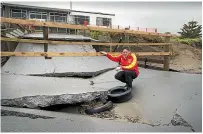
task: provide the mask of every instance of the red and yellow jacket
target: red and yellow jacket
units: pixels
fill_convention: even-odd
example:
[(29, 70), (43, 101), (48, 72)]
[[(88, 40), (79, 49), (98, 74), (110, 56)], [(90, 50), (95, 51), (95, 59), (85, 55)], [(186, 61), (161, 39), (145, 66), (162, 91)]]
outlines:
[(139, 75), (139, 71), (137, 62), (137, 58), (135, 54), (131, 53), (126, 59), (122, 54), (118, 56), (113, 56), (109, 54), (106, 55), (109, 59), (115, 62), (120, 62), (121, 68), (123, 70), (131, 70), (136, 72), (137, 76)]

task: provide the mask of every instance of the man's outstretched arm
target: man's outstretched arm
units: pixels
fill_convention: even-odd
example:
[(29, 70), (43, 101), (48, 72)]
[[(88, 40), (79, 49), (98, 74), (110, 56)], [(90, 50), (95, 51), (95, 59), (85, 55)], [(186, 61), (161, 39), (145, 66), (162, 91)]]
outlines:
[(117, 56), (113, 56), (110, 54), (102, 51), (101, 54), (102, 54), (106, 56), (111, 60), (115, 62), (120, 62), (121, 55)]

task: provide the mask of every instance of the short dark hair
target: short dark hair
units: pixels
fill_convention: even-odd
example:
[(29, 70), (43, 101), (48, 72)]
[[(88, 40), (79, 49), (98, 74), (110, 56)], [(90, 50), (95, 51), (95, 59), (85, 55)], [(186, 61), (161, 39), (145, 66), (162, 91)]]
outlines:
[(129, 51), (131, 51), (129, 47), (123, 47), (122, 49), (124, 50), (125, 49)]

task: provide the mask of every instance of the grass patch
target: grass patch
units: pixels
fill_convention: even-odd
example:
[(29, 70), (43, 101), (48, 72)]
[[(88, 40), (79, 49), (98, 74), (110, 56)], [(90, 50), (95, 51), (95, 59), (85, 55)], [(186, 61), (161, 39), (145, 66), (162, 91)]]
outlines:
[(171, 42), (176, 43), (178, 43), (190, 45), (200, 43), (202, 42), (200, 38), (196, 38), (192, 39), (191, 38), (187, 38), (173, 37), (175, 38), (171, 38)]

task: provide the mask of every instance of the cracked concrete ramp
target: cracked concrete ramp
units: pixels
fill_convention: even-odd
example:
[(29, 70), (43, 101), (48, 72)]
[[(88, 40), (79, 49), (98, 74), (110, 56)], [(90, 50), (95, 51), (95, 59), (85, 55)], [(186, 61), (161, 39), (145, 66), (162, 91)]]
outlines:
[(189, 128), (181, 127), (166, 126), (152, 127), (147, 125), (130, 123), (113, 121), (109, 120), (99, 119), (85, 119), (82, 117), (77, 115), (74, 120), (69, 120), (61, 118), (59, 120), (58, 118), (54, 119), (35, 119), (31, 120), (31, 119), (27, 117), (21, 118), (23, 117), (1, 117), (2, 119), (2, 123), (1, 128), (2, 126), (2, 132), (191, 132)]
[[(1, 81), (2, 86), (1, 95), (1, 99), (9, 99), (20, 98), (26, 96), (49, 95), (48, 96), (54, 95), (71, 94), (77, 94), (89, 92), (103, 91), (107, 91), (108, 89), (112, 87), (117, 86), (121, 83), (115, 80), (113, 75), (108, 78), (102, 77), (105, 76), (106, 75), (100, 75), (102, 76), (98, 78), (97, 77), (91, 79), (67, 78), (46, 77), (31, 76), (17, 75), (6, 74), (2, 74), (2, 83)], [(105, 84), (96, 86), (92, 85), (90, 81), (92, 80), (96, 80), (99, 82), (103, 82), (103, 80), (101, 79), (102, 80), (98, 79), (101, 78), (108, 80), (114, 80), (114, 82), (110, 86), (108, 82)], [(116, 70), (111, 72), (116, 73)]]
[(63, 113), (47, 111), (38, 110), (34, 109), (12, 108), (3, 107), (1, 108), (5, 111), (2, 113), (5, 113), (1, 117), (1, 127), (2, 132), (192, 132), (189, 128), (181, 126), (176, 127), (172, 126), (158, 126), (154, 127), (144, 124), (138, 124), (118, 121), (108, 120), (96, 118), (88, 116), (80, 115), (76, 115), (67, 113)]
[[(172, 126), (171, 121), (173, 119), (174, 115), (178, 114), (197, 132), (202, 132), (202, 74), (189, 74), (173, 72), (169, 72), (153, 70), (140, 68), (140, 76), (133, 81), (133, 98), (128, 102), (117, 105), (115, 109), (119, 115), (139, 117), (144, 121), (152, 122), (154, 124), (159, 124), (168, 126)], [(114, 76), (116, 72), (114, 71), (110, 71), (97, 77), (93, 79), (95, 88), (102, 87), (109, 87), (115, 84)], [(122, 82), (117, 84), (122, 85)], [(184, 124), (180, 124), (181, 127)]]
[(73, 104), (91, 101), (97, 98), (98, 98), (102, 97), (105, 92), (103, 92), (108, 90), (108, 88), (100, 87), (94, 88), (94, 87), (90, 85), (90, 81), (87, 79), (62, 78), (41, 77), (33, 76), (12, 75), (8, 74), (2, 74), (2, 84), (1, 105), (9, 106), (24, 107), (35, 108), (40, 107), (44, 107), (52, 105), (61, 104)]
[[(44, 107), (59, 104), (74, 104), (83, 102), (90, 101), (100, 96), (107, 89), (103, 88), (95, 88), (91, 86), (89, 80), (76, 79), (72, 78), (68, 79), (51, 78), (45, 78), (34, 76), (26, 76), (31, 74), (34, 75), (42, 75), (49, 76), (54, 74), (54, 76), (69, 75), (78, 75), (82, 77), (85, 75), (90, 75), (94, 76), (103, 73), (116, 67), (117, 65), (116, 63), (112, 62), (103, 56), (99, 57), (52, 57), (52, 59), (46, 59), (43, 57), (10, 57), (6, 64), (1, 68), (2, 74), (2, 105), (7, 105), (21, 107), (31, 107), (29, 108)], [(49, 52), (95, 52), (95, 50), (92, 46), (86, 45), (54, 45), (49, 44), (48, 49)], [(43, 52), (45, 47), (41, 44), (20, 43), (16, 48), (15, 52)], [(48, 38), (53, 39), (58, 39), (63, 40), (74, 39), (76, 40), (83, 39), (83, 37), (65, 35), (57, 34), (53, 34)], [(43, 36), (40, 34), (28, 34), (25, 38), (40, 38)], [(12, 101), (13, 98), (16, 101)]]
[[(12, 117), (3, 117), (4, 126), (10, 126), (8, 127), (4, 127), (4, 131), (14, 131), (16, 127), (18, 131), (46, 131), (46, 129), (41, 126), (46, 126), (48, 131), (56, 131), (57, 126), (62, 131), (144, 131), (189, 131), (202, 132), (202, 74), (188, 74), (173, 72), (167, 72), (140, 68), (140, 75), (137, 79), (133, 81), (133, 98), (128, 102), (117, 105), (116, 112), (122, 115), (129, 115), (139, 116), (142, 120), (151, 122), (154, 124), (162, 124), (156, 127), (151, 127), (141, 124), (122, 123), (118, 122), (101, 120), (80, 122), (79, 120), (71, 122), (63, 119), (49, 119), (45, 120), (41, 119), (34, 120), (30, 120), (26, 118)], [(108, 68), (115, 67), (117, 64), (109, 60), (105, 57), (54, 57), (50, 60), (45, 60), (44, 57), (11, 57), (2, 69), (1, 94), (1, 105), (7, 106), (24, 107), (35, 108), (40, 107), (44, 107), (57, 104), (73, 104), (92, 100), (96, 98), (104, 97), (107, 90), (116, 86), (123, 85), (123, 83), (115, 80), (114, 76), (116, 72), (115, 70), (109, 71), (91, 79), (46, 77), (32, 76), (26, 76), (29, 74), (39, 74), (73, 72), (91, 72), (102, 70)], [(77, 52), (96, 51), (89, 46), (59, 45), (49, 45), (49, 51), (64, 52)], [(16, 51), (30, 51), (32, 52), (43, 51), (43, 45), (24, 44), (19, 44)], [(183, 121), (187, 122), (189, 127), (181, 126), (172, 126), (171, 121), (175, 115), (179, 115)], [(75, 128), (75, 127), (83, 126), (83, 129)], [(37, 127), (32, 129), (27, 129), (32, 126)], [(11, 121), (18, 122), (17, 124), (13, 123), (11, 125)], [(20, 125), (26, 126), (20, 128)], [(30, 123), (25, 124), (26, 121)], [(115, 126), (111, 127), (113, 123)]]
[[(201, 89), (202, 78), (202, 74), (189, 74), (170, 72), (159, 71), (140, 68), (140, 75), (137, 79), (133, 81), (133, 99), (128, 102), (117, 105), (115, 109), (118, 114), (123, 115), (128, 115), (139, 116), (142, 120), (152, 122), (152, 124), (160, 124), (156, 130), (149, 130), (152, 131), (183, 131), (188, 130), (198, 132), (202, 132), (202, 119), (201, 121), (202, 113), (202, 87)], [(67, 103), (68, 99), (56, 99), (65, 94), (77, 94), (81, 97), (81, 93), (95, 92), (96, 95), (89, 97), (93, 98), (96, 96), (102, 97), (101, 92), (105, 96), (105, 91), (114, 86), (123, 85), (123, 83), (116, 81), (114, 76), (117, 71), (113, 70), (90, 79), (59, 78), (28, 76), (5, 74), (2, 75), (2, 98), (1, 103), (6, 106), (14, 106), (18, 107), (27, 106), (34, 106), (30, 104), (34, 104), (37, 106), (46, 106), (58, 103)], [(172, 126), (171, 122), (176, 114), (180, 115), (183, 120), (188, 123), (188, 127), (181, 124), (176, 126)], [(59, 95), (55, 100), (51, 99), (46, 99), (46, 101), (41, 101), (46, 95), (51, 96)], [(4, 117), (5, 121), (15, 119), (13, 120), (18, 121), (17, 117), (9, 118), (11, 117)], [(138, 124), (138, 126), (134, 131), (140, 128), (143, 124)], [(34, 99), (31, 97), (24, 97), (27, 96), (38, 96)], [(132, 130), (127, 125), (126, 127), (130, 129), (126, 131)], [(105, 130), (110, 127), (105, 126)], [(41, 125), (46, 122), (42, 121)], [(92, 80), (93, 85), (90, 84)], [(75, 99), (79, 100), (76, 96)]]
[[(112, 62), (105, 57), (103, 56), (99, 56), (97, 57), (52, 57), (52, 59), (46, 59), (43, 57), (11, 57), (7, 62), (1, 69), (2, 73), (17, 74), (27, 75), (28, 74), (35, 74), (54, 73), (75, 72), (93, 72), (101, 70), (108, 68), (116, 67), (118, 64)], [(48, 52), (96, 52), (94, 48), (92, 46), (86, 45), (57, 45), (49, 44), (48, 47)], [(19, 43), (15, 51), (16, 52), (43, 52), (45, 47), (41, 44)], [(59, 35), (54, 35), (58, 38), (63, 38)], [(29, 36), (35, 36), (33, 35), (26, 35)]]
[[(7, 74), (2, 74), (2, 82), (1, 101), (1, 105), (7, 106), (20, 107), (36, 108), (41, 107), (45, 107), (53, 105), (62, 104), (75, 104), (84, 102), (88, 102), (93, 100), (106, 97), (106, 91), (115, 86), (117, 86), (120, 84), (119, 82), (114, 80), (113, 84), (109, 85), (109, 83), (98, 86), (91, 85), (91, 81), (97, 78), (97, 77), (91, 79), (67, 78), (46, 77), (32, 76), (17, 75)], [(106, 80), (110, 79), (113, 80), (114, 76), (112, 75), (111, 77)], [(116, 73), (116, 71), (112, 72)], [(105, 77), (102, 78), (106, 79)]]

